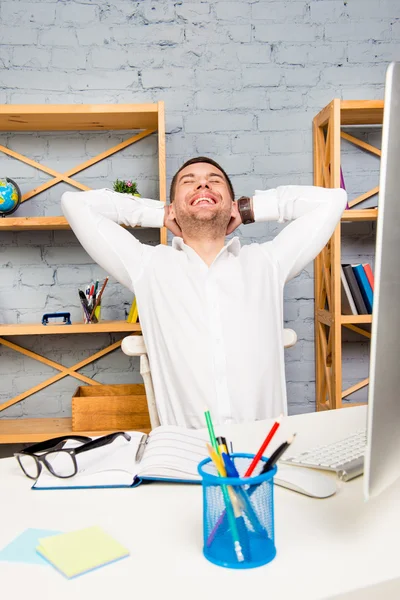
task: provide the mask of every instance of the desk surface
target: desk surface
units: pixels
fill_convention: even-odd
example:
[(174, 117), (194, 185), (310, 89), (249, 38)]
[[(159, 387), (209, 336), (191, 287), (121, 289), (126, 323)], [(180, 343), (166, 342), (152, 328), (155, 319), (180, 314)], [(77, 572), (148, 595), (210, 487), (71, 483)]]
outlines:
[[(171, 597), (174, 590), (174, 598), (224, 598), (267, 597), (273, 600), (287, 599), (318, 600), (394, 579), (400, 575), (398, 544), (400, 524), (400, 482), (391, 487), (386, 493), (365, 503), (363, 499), (361, 477), (347, 483), (338, 482), (339, 490), (335, 496), (322, 500), (312, 499), (286, 489), (275, 487), (275, 508), (277, 557), (269, 564), (253, 570), (237, 571), (216, 567), (202, 556), (202, 495), (200, 486), (153, 483), (127, 489), (31, 491), (29, 480), (22, 475), (14, 458), (0, 460), (0, 502), (1, 512), (0, 549), (28, 527), (67, 531), (98, 524), (131, 550), (131, 557), (70, 581), (65, 579), (49, 566), (0, 563), (0, 584), (13, 600), (32, 598), (67, 600), (84, 598), (111, 599), (127, 593), (134, 598), (154, 598)], [(294, 451), (338, 439), (366, 425), (366, 407), (356, 407), (327, 412), (287, 417), (282, 423), (276, 443), (292, 432), (297, 432)], [(235, 450), (253, 452), (258, 449), (271, 423), (266, 421), (226, 427), (222, 430), (235, 444)]]

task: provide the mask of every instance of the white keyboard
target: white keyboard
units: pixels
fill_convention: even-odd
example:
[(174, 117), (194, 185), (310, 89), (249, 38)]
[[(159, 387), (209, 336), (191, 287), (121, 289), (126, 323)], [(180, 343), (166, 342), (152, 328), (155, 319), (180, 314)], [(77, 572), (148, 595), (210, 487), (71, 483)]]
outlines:
[(359, 431), (352, 435), (336, 442), (329, 444), (316, 447), (293, 456), (285, 457), (280, 460), (281, 463), (295, 465), (323, 470), (335, 471), (340, 479), (344, 481), (348, 481), (363, 473), (365, 448), (366, 448), (366, 429)]

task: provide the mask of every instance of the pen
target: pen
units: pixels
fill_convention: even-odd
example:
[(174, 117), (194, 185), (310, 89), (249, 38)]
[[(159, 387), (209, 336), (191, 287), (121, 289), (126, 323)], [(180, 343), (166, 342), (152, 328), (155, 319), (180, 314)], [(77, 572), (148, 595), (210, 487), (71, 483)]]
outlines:
[[(242, 504), (249, 520), (255, 531), (259, 534), (266, 535), (266, 531), (261, 524), (248, 496), (245, 490), (240, 486), (234, 486), (234, 489), (239, 496), (242, 501)], [(232, 460), (229, 455), (223, 453), (222, 456), (225, 466), (228, 477), (232, 477), (239, 478), (240, 476)]]
[(276, 463), (282, 455), (287, 449), (294, 440), (296, 434), (293, 434), (287, 441), (282, 443), (274, 452), (264, 465), (260, 473), (263, 474), (270, 470), (274, 467)]
[(227, 454), (229, 454), (227, 447), (226, 438), (222, 436), (218, 436), (216, 439), (220, 456), (224, 452)]
[(99, 293), (96, 298), (96, 299), (91, 315), (93, 318), (96, 309), (99, 304), (103, 293), (109, 279), (109, 277), (107, 276)]
[(149, 437), (148, 434), (144, 434), (141, 439), (139, 443), (137, 451), (135, 457), (135, 462), (140, 462), (143, 456), (147, 442)]
[(277, 430), (280, 424), (282, 418), (281, 414), (275, 422), (265, 439), (257, 453), (245, 473), (244, 477), (248, 477), (252, 474), (254, 470), (265, 450), (269, 444)]

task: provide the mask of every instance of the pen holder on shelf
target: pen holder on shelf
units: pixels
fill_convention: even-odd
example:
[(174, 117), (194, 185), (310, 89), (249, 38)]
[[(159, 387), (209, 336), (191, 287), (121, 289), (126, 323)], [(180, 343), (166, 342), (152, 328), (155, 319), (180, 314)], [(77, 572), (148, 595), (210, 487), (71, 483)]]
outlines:
[[(96, 317), (92, 322), (100, 322), (101, 316), (101, 301), (96, 308), (94, 314), (95, 318)], [(86, 310), (83, 307), (83, 323), (86, 324), (89, 322), (87, 316)], [(92, 310), (92, 309), (89, 308), (89, 315), (91, 314)]]
[[(204, 539), (203, 554), (211, 562), (220, 566), (239, 569), (251, 568), (263, 565), (269, 562), (275, 557), (276, 551), (274, 537), (274, 519), (273, 478), (277, 470), (276, 466), (265, 474), (244, 478), (243, 476), (255, 455), (246, 454), (232, 454), (231, 456), (240, 475), (238, 478), (219, 476), (212, 460), (208, 458), (198, 464), (198, 471), (202, 478), (203, 500), (203, 535)], [(266, 462), (266, 458), (260, 460)]]

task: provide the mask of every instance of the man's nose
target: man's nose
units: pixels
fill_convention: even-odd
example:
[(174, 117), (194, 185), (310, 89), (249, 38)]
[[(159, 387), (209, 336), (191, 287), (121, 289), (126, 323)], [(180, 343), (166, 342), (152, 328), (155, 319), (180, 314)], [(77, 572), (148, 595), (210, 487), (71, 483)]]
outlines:
[(205, 179), (198, 182), (197, 189), (205, 188), (209, 189), (210, 187), (208, 182), (207, 179)]

